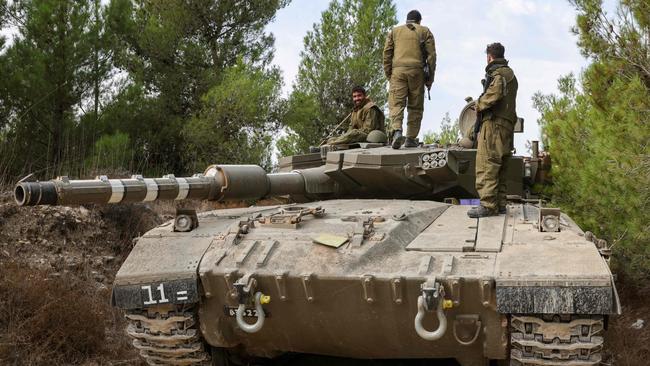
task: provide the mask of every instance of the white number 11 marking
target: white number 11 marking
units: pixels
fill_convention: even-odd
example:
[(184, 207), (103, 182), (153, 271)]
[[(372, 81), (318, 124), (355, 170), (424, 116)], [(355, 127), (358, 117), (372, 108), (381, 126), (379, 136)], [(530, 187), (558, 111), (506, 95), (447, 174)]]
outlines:
[(169, 301), (165, 296), (164, 289), (164, 285), (161, 283), (156, 289), (159, 291), (160, 295), (160, 299), (161, 300), (157, 301), (153, 299), (152, 289), (150, 285), (142, 286), (141, 285), (141, 289), (146, 290), (148, 296), (148, 300), (144, 302), (144, 305), (151, 305), (159, 303), (168, 303)]

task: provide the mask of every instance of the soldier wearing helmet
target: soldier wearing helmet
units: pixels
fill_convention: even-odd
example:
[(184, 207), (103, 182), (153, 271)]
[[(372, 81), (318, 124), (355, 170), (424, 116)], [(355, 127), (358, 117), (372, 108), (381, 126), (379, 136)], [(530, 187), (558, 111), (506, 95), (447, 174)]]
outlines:
[(384, 115), (380, 108), (368, 97), (364, 88), (360, 86), (357, 86), (352, 89), (352, 99), (354, 104), (354, 108), (350, 116), (350, 122), (348, 131), (340, 136), (329, 139), (327, 143), (331, 145), (342, 144), (349, 144), (369, 141), (368, 138), (375, 140), (381, 139), (381, 135), (384, 134), (384, 141), (370, 141), (371, 142), (385, 142), (385, 136)]

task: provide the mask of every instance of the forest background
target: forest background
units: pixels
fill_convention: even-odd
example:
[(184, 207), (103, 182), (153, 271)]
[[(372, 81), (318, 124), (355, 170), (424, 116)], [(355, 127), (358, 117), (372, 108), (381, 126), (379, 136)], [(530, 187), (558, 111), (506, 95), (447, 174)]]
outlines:
[[(326, 135), (350, 110), (349, 85), (366, 85), (377, 104), (385, 105), (387, 84), (381, 71), (380, 57), (385, 32), (397, 23), (395, 3), (388, 0), (334, 0), (305, 38), (298, 74), (288, 97), (283, 97), (281, 70), (272, 64), (275, 38), (264, 29), (289, 0), (171, 0), (165, 1), (143, 0), (0, 0), (0, 27), (16, 30), (13, 40), (0, 39), (0, 186), (6, 186), (30, 172), (43, 179), (61, 175), (88, 177), (98, 173), (158, 175), (164, 173), (191, 174), (214, 162), (249, 163), (272, 169), (274, 149), (284, 154), (303, 151)], [(544, 148), (552, 154), (554, 183), (548, 197), (575, 218), (584, 228), (611, 242), (620, 274), (642, 283), (650, 279), (650, 233), (648, 212), (650, 173), (648, 146), (650, 106), (650, 0), (620, 0), (614, 13), (606, 14), (599, 0), (571, 0), (576, 12), (577, 45), (590, 64), (579, 74), (559, 78), (559, 95), (536, 95)], [(425, 136), (429, 141), (454, 139), (454, 122), (447, 118), (442, 129)]]

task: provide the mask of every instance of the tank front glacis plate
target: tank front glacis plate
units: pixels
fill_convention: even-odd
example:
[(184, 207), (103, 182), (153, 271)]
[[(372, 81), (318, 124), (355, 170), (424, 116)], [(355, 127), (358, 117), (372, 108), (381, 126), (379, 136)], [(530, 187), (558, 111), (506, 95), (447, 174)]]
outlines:
[[(227, 235), (221, 235), (206, 252), (199, 269), (201, 282), (207, 298), (202, 302), (200, 314), (204, 336), (212, 345), (228, 347), (244, 343), (248, 352), (259, 355), (272, 355), (276, 350), (372, 358), (429, 357), (460, 357), (458, 344), (451, 327), (457, 325), (458, 337), (465, 341), (472, 340), (478, 326), (486, 329), (465, 351), (472, 349), (474, 354), (505, 359), (507, 318), (495, 311), (494, 272), (496, 253), (472, 253), (461, 250), (442, 252), (435, 251), (411, 250), (407, 247), (426, 228), (433, 228), (438, 219), (452, 211), (455, 216), (467, 208), (428, 201), (368, 200), (339, 200), (312, 203), (308, 207), (320, 206), (326, 211), (323, 217), (304, 216), (296, 228), (271, 227), (257, 223), (234, 243), (226, 244)], [(456, 307), (448, 310), (450, 325), (446, 335), (437, 342), (426, 341), (417, 335), (413, 326), (421, 283), (438, 277), (447, 290), (447, 298), (455, 301)], [(253, 334), (242, 333), (232, 316), (238, 304), (233, 283), (247, 274), (258, 281), (255, 290), (271, 296), (271, 302), (263, 307), (269, 315), (261, 331)], [(338, 249), (314, 243), (314, 239), (323, 234), (351, 238)], [(482, 324), (454, 324), (457, 315), (477, 315)], [(435, 314), (431, 313), (424, 318), (426, 329), (436, 329)], [(474, 232), (468, 238), (474, 241), (476, 228), (468, 228)], [(371, 220), (372, 229), (363, 226)], [(374, 347), (361, 347), (371, 343)]]

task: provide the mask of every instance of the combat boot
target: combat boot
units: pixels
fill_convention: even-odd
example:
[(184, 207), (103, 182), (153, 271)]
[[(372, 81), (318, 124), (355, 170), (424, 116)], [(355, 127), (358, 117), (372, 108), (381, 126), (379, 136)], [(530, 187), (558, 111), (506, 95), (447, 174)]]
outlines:
[(417, 147), (419, 145), (416, 139), (408, 137), (407, 136), (405, 143), (404, 142), (404, 147), (408, 148)]
[(506, 214), (507, 212), (507, 208), (504, 206), (500, 206), (498, 209), (498, 213), (501, 214)]
[(401, 147), (404, 142), (405, 138), (402, 134), (402, 130), (395, 130), (393, 134), (392, 143), (392, 148), (394, 149), (398, 149)]
[(495, 210), (489, 210), (491, 209), (484, 207), (486, 206), (479, 205), (481, 206), (470, 208), (472, 209), (468, 210), (467, 215), (471, 218), (478, 218), (482, 217), (495, 216), (499, 213)]

